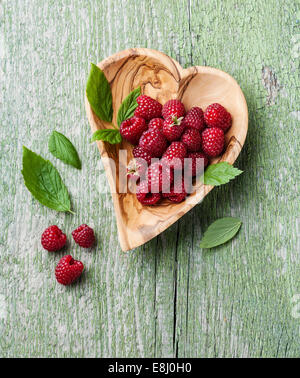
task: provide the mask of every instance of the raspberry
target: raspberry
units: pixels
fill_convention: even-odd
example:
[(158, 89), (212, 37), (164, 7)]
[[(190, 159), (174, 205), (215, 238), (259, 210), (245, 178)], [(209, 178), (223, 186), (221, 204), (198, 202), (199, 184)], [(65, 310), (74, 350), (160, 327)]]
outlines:
[(160, 132), (156, 130), (146, 130), (142, 135), (139, 142), (139, 146), (141, 147), (148, 152), (154, 157), (161, 157), (163, 153), (167, 147), (167, 140), (164, 135)]
[(153, 129), (158, 130), (162, 132), (163, 128), (163, 126), (164, 120), (162, 118), (155, 118), (151, 119), (151, 120), (148, 125), (148, 129)]
[(201, 108), (197, 107), (194, 107), (189, 110), (184, 119), (184, 121), (185, 127), (189, 128), (193, 128), (199, 130), (197, 131), (201, 131), (205, 128), (204, 115), (203, 111)]
[(141, 95), (137, 97), (137, 100), (138, 106), (135, 111), (135, 113), (134, 111), (135, 116), (141, 117), (147, 120), (158, 117), (161, 117), (162, 109), (162, 105), (157, 101), (148, 96), (144, 95)]
[(222, 152), (224, 147), (224, 133), (222, 129), (216, 127), (212, 127), (210, 128), (206, 128), (202, 133), (202, 146), (203, 152), (207, 155), (211, 157), (219, 156)]
[(147, 169), (151, 162), (152, 157), (151, 154), (142, 148), (137, 146), (133, 149), (133, 153), (134, 157), (129, 163), (127, 167), (127, 174), (129, 178), (134, 180), (137, 181), (141, 178), (145, 179), (144, 178)]
[(163, 124), (163, 133), (168, 140), (172, 142), (172, 141), (179, 140), (182, 133), (185, 127), (183, 122), (182, 121), (182, 117), (180, 118), (175, 117), (177, 116), (172, 116), (165, 120)]
[(138, 146), (133, 149), (133, 155), (135, 158), (139, 158), (144, 159), (147, 163), (149, 166), (151, 163), (152, 155), (147, 151), (145, 150), (141, 147)]
[(147, 181), (143, 181), (137, 186), (136, 195), (136, 196), (139, 202), (140, 202), (144, 205), (154, 205), (159, 202), (161, 198), (161, 194), (159, 193), (151, 193), (149, 190), (149, 186)]
[[(195, 176), (201, 173), (202, 173), (203, 169), (207, 166), (209, 161), (205, 154), (201, 152), (192, 152), (187, 155), (187, 158), (189, 159), (185, 159), (185, 170), (187, 170), (188, 175), (191, 176)], [(202, 159), (205, 161), (198, 160), (198, 165), (197, 163), (197, 159)]]
[(166, 165), (175, 169), (183, 169), (184, 163), (184, 158), (186, 157), (187, 153), (187, 149), (184, 143), (178, 141), (171, 143), (171, 144), (167, 149), (163, 155), (162, 160)]
[(138, 144), (139, 139), (144, 131), (147, 130), (147, 125), (144, 119), (136, 116), (133, 117), (122, 122), (120, 128), (120, 134), (128, 141), (133, 144)]
[(147, 172), (149, 188), (152, 193), (162, 192), (169, 191), (174, 177), (173, 172), (170, 167), (167, 166), (159, 161), (158, 162), (152, 163), (149, 167)]
[(201, 136), (198, 130), (191, 128), (187, 128), (183, 133), (181, 137), (181, 141), (186, 145), (188, 151), (191, 152), (195, 152), (200, 150), (201, 148)]
[(179, 203), (183, 201), (186, 197), (187, 196), (187, 192), (184, 183), (184, 178), (182, 177), (183, 178), (179, 177), (174, 183), (169, 193), (162, 194), (163, 198), (166, 198), (175, 203)]
[(174, 99), (167, 101), (163, 106), (162, 111), (162, 115), (164, 119), (175, 116), (175, 117), (179, 118), (184, 116), (185, 114), (185, 108), (183, 104), (183, 103), (178, 100)]
[(84, 266), (81, 261), (76, 260), (75, 261), (71, 255), (67, 255), (63, 257), (62, 257), (56, 267), (55, 271), (55, 275), (58, 282), (63, 285), (69, 285), (74, 282), (77, 278), (81, 276)]
[(75, 242), (80, 246), (84, 248), (90, 248), (95, 242), (95, 238), (93, 229), (88, 226), (89, 225), (83, 224), (78, 227), (78, 228), (71, 232)]
[(51, 225), (53, 226), (48, 227), (43, 233), (41, 237), (41, 243), (44, 249), (48, 250), (49, 251), (55, 251), (59, 250), (64, 247), (65, 244), (67, 239), (65, 234), (55, 225)]
[(230, 113), (221, 105), (217, 103), (216, 103), (209, 105), (205, 111), (204, 115), (205, 123), (206, 123), (208, 127), (217, 127), (221, 128), (224, 132), (231, 126), (232, 119)]
[(144, 178), (148, 165), (146, 161), (142, 158), (132, 158), (127, 167), (127, 175), (129, 178), (130, 179), (137, 181), (141, 178)]

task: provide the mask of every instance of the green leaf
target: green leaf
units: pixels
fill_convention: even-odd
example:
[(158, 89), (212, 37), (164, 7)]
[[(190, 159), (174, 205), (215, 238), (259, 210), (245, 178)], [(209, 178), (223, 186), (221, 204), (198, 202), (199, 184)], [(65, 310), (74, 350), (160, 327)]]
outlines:
[(77, 152), (75, 148), (69, 139), (62, 134), (54, 130), (50, 137), (48, 144), (49, 151), (56, 157), (61, 160), (65, 163), (70, 165), (78, 169), (81, 169), (81, 163)]
[(200, 244), (200, 248), (210, 248), (215, 247), (224, 243), (228, 241), (234, 237), (240, 228), (242, 223), (238, 218), (229, 217), (225, 217), (218, 220), (211, 224), (205, 232)]
[(120, 106), (117, 117), (117, 123), (120, 128), (121, 123), (125, 120), (132, 117), (134, 114), (134, 112), (138, 105), (137, 100), (136, 102), (137, 98), (141, 93), (141, 88), (139, 87), (135, 89), (125, 98)]
[(86, 94), (89, 102), (94, 112), (98, 117), (99, 119), (107, 122), (111, 122), (113, 113), (112, 102), (112, 95), (110, 86), (102, 70), (92, 63), (91, 66), (91, 70), (88, 79), (86, 89)]
[(93, 135), (91, 139), (91, 142), (98, 141), (98, 140), (105, 141), (111, 144), (117, 144), (121, 142), (122, 141), (122, 137), (119, 131), (120, 130), (110, 129), (100, 129), (102, 130), (97, 130)]
[(207, 185), (218, 186), (227, 183), (232, 179), (241, 174), (243, 171), (233, 167), (232, 165), (226, 162), (218, 162), (220, 163), (210, 165), (205, 171), (204, 174), (204, 181), (202, 175), (202, 180), (206, 186)]
[(33, 196), (42, 204), (52, 209), (59, 211), (67, 211), (71, 212), (71, 207), (69, 195), (67, 189), (62, 180), (57, 170), (49, 161), (44, 159), (40, 156), (23, 146), (23, 166), (22, 173), (24, 180), (26, 186)]

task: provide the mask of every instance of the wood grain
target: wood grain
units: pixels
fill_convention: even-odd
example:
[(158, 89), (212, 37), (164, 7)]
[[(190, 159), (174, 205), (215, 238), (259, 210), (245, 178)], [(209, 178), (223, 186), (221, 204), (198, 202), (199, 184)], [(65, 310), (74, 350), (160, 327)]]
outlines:
[[(101, 1), (65, 0), (1, 0), (0, 5), (0, 163), (1, 169), (0, 192), (0, 357), (295, 357), (299, 357), (299, 320), (292, 311), (295, 305), (291, 300), (300, 293), (299, 226), (299, 159), (295, 158), (299, 149), (299, 55), (299, 7), (297, 1), (254, 0), (186, 0), (105, 0)], [(129, 253), (121, 253), (112, 201), (98, 149), (89, 144), (91, 133), (84, 106), (84, 93), (91, 62), (98, 62), (116, 52), (133, 46), (145, 47), (162, 51), (186, 68), (194, 65), (215, 67), (227, 72), (241, 85), (249, 110), (249, 127), (246, 141), (235, 165), (245, 172), (229, 184), (212, 190), (204, 201), (151, 241)], [(60, 214), (44, 207), (31, 197), (24, 185), (20, 171), (23, 144), (50, 160), (58, 169), (69, 190), (76, 215)], [(211, 250), (202, 250), (199, 246), (203, 233), (212, 222), (223, 216), (237, 216), (244, 222), (235, 240)], [(82, 161), (81, 172), (66, 166), (47, 152), (48, 138), (54, 128), (63, 133), (74, 143)], [(85, 264), (85, 274), (77, 284), (65, 289), (56, 284), (53, 274), (58, 258), (69, 252)], [(45, 228), (56, 223), (68, 236), (68, 249), (50, 255), (42, 249), (39, 238)], [(72, 240), (71, 231), (84, 222), (95, 228), (97, 244), (91, 252), (78, 247)]]
[[(213, 159), (211, 163), (221, 160), (233, 164), (238, 156), (244, 143), (248, 128), (248, 112), (244, 95), (235, 80), (229, 75), (222, 71), (209, 67), (200, 66), (183, 69), (175, 60), (160, 52), (149, 49), (132, 48), (117, 53), (98, 64), (106, 76), (112, 88), (114, 116), (112, 121), (116, 123), (117, 112), (124, 98), (134, 89), (140, 86), (142, 93), (151, 96), (163, 104), (170, 99), (177, 98), (183, 102), (187, 111), (196, 105), (204, 109), (210, 104), (217, 102), (222, 104), (231, 113), (233, 121), (230, 130), (226, 134), (225, 151), (222, 157)], [(214, 187), (200, 184), (194, 192), (183, 202), (177, 205), (166, 200), (156, 206), (143, 206), (136, 198), (135, 194), (128, 191), (125, 195), (119, 188), (119, 178), (121, 173), (119, 169), (119, 150), (128, 150), (128, 162), (132, 157), (132, 146), (125, 141), (118, 145), (113, 145), (99, 141), (98, 145), (111, 189), (117, 221), (120, 244), (123, 251), (133, 249), (147, 242), (165, 230), (204, 199), (204, 198)], [(108, 128), (112, 126), (100, 120), (94, 113), (86, 97), (85, 99), (86, 111), (93, 132), (99, 129)], [(107, 158), (115, 161), (114, 170)]]

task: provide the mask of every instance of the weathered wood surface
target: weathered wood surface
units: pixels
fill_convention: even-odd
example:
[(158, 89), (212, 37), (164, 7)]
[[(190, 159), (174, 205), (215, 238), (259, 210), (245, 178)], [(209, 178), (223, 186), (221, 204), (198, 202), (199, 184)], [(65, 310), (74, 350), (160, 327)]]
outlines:
[[(248, 111), (244, 96), (238, 84), (231, 76), (224, 72), (211, 67), (195, 66), (184, 69), (175, 60), (156, 50), (141, 48), (131, 48), (117, 53), (105, 59), (99, 64), (111, 86), (114, 112), (113, 123), (117, 124), (117, 112), (123, 100), (137, 87), (141, 87), (141, 93), (151, 96), (164, 104), (172, 98), (178, 98), (183, 102), (187, 111), (194, 106), (198, 106), (204, 109), (212, 103), (221, 103), (230, 113), (232, 117), (232, 124), (225, 136), (225, 150), (222, 156), (211, 159), (211, 163), (223, 161), (233, 164), (239, 155), (246, 138), (248, 127)], [(167, 200), (163, 200), (158, 206), (142, 206), (135, 194), (129, 191), (125, 195), (126, 183), (126, 167), (132, 157), (132, 145), (124, 140), (119, 145), (97, 142), (112, 194), (121, 249), (125, 252), (141, 246), (164, 231), (195, 206), (200, 203), (213, 187), (199, 183), (192, 194), (179, 204), (175, 204)], [(93, 132), (100, 129), (112, 128), (111, 124), (101, 121), (93, 111), (86, 96), (85, 101), (87, 116)], [(121, 155), (120, 151), (126, 152), (128, 156)]]
[[(296, 1), (204, 1), (149, 1), (11, 0), (1, 0), (0, 5), (1, 207), (0, 322), (0, 355), (6, 357), (106, 356), (255, 357), (299, 357), (299, 334), (300, 320), (293, 309), (292, 297), (300, 292), (299, 225), (298, 221), (299, 143), (299, 9)], [(96, 146), (89, 144), (90, 130), (84, 108), (84, 90), (90, 62), (97, 62), (117, 51), (136, 46), (148, 47), (162, 51), (177, 60), (184, 67), (195, 65), (209, 65), (226, 71), (237, 80), (245, 94), (249, 109), (249, 129), (247, 139), (236, 165), (246, 172), (229, 184), (212, 191), (205, 200), (158, 237), (132, 252), (125, 254), (120, 250), (110, 194), (100, 194), (100, 187), (108, 188)], [(29, 194), (24, 186), (20, 172), (22, 144), (52, 160), (58, 168), (70, 191), (76, 215), (60, 214), (39, 205)], [(49, 254), (42, 250), (39, 239), (44, 228), (50, 224), (59, 224), (68, 234), (83, 221), (94, 227), (97, 233), (97, 247), (89, 253), (70, 242), (69, 250), (86, 265), (86, 272), (78, 284), (64, 289), (55, 282), (53, 272), (57, 259), (67, 251)], [(229, 215), (240, 217), (244, 223), (237, 237), (231, 242), (209, 251), (200, 249), (199, 243), (204, 230), (214, 219)], [(77, 171), (64, 165), (47, 152), (47, 139), (53, 129), (65, 133), (77, 147), (83, 162), (82, 171)]]

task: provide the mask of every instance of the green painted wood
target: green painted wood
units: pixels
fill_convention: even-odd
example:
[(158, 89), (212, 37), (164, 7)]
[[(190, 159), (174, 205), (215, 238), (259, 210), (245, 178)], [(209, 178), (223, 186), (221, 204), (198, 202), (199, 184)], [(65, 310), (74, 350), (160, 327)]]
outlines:
[[(300, 319), (293, 315), (293, 296), (300, 293), (299, 222), (299, 204), (297, 193), (299, 178), (299, 59), (299, 8), (296, 1), (257, 0), (233, 1), (214, 0), (210, 1), (146, 1), (16, 0), (1, 0), (0, 5), (0, 65), (1, 173), (0, 356), (5, 357), (138, 357), (243, 357), (299, 357)], [(117, 232), (110, 195), (101, 193), (101, 188), (108, 189), (96, 146), (89, 144), (90, 130), (85, 114), (83, 98), (90, 62), (97, 62), (117, 51), (134, 46), (158, 49), (178, 60), (183, 65), (210, 65), (224, 70), (235, 77), (244, 91), (249, 108), (249, 135), (236, 165), (246, 172), (228, 185), (216, 189), (200, 204), (164, 233), (144, 246), (126, 254), (122, 253), (118, 245)], [(21, 150), (23, 144), (51, 160), (59, 170), (70, 191), (76, 215), (60, 214), (39, 205), (29, 194), (23, 184), (21, 174)], [(242, 229), (233, 241), (209, 251), (200, 249), (199, 244), (202, 234), (210, 223), (221, 216), (239, 216), (243, 221)], [(66, 166), (47, 152), (47, 139), (54, 128), (66, 134), (78, 149), (83, 165), (81, 172)], [(68, 251), (84, 262), (87, 271), (77, 284), (67, 288), (59, 286), (55, 281), (53, 273), (57, 260)], [(69, 247), (58, 253), (47, 253), (41, 248), (39, 239), (43, 229), (56, 223), (68, 233)], [(84, 221), (95, 228), (98, 241), (93, 251), (86, 251), (76, 246), (70, 236), (72, 230)]]

